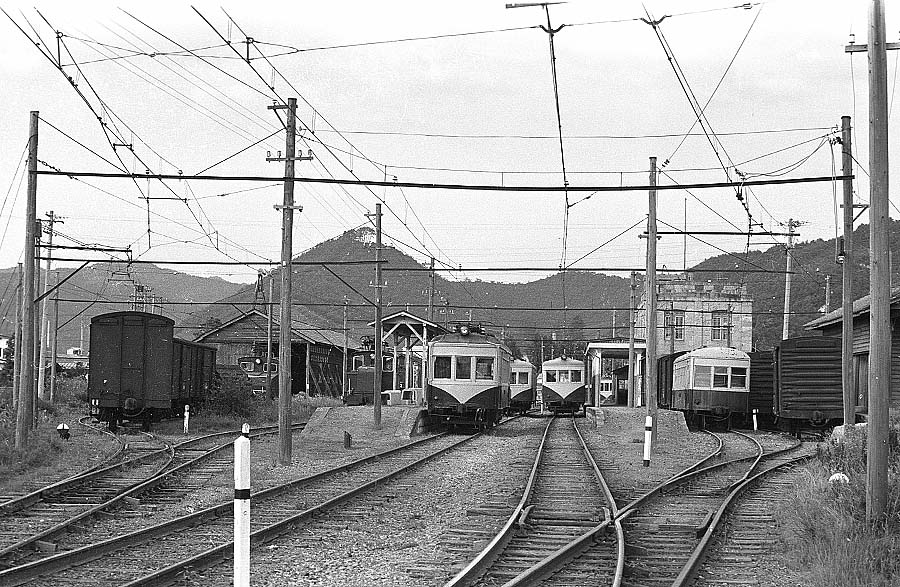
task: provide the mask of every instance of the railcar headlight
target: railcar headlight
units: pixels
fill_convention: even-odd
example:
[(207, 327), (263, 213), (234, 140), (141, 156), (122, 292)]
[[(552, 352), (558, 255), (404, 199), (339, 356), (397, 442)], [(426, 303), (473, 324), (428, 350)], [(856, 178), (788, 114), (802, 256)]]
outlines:
[(464, 336), (468, 335), (470, 331), (468, 326), (463, 324), (460, 328), (460, 334)]

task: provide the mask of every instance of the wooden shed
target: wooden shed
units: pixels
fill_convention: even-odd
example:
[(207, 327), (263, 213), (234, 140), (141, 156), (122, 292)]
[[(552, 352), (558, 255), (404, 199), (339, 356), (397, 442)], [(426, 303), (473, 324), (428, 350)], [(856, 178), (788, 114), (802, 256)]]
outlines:
[[(316, 396), (341, 397), (343, 381), (343, 351), (345, 339), (344, 334), (320, 325), (301, 313), (299, 317), (292, 317), (291, 332), (291, 358), (292, 394), (305, 393)], [(237, 366), (240, 359), (248, 357), (265, 357), (268, 337), (268, 315), (259, 310), (253, 309), (238, 315), (195, 338), (195, 342), (216, 346), (218, 363)], [(280, 332), (280, 325), (277, 317), (273, 317), (272, 326), (273, 358), (277, 360)], [(357, 350), (358, 344), (348, 339), (348, 353)]]
[[(868, 368), (870, 337), (869, 324), (870, 296), (865, 296), (853, 302), (853, 353), (851, 366), (853, 383), (857, 404), (857, 411), (865, 413), (868, 409)], [(890, 300), (891, 346), (891, 379), (890, 383), (891, 393), (890, 404), (892, 408), (900, 408), (900, 288), (892, 288)], [(841, 307), (804, 325), (805, 329), (831, 337), (842, 337), (843, 315)]]

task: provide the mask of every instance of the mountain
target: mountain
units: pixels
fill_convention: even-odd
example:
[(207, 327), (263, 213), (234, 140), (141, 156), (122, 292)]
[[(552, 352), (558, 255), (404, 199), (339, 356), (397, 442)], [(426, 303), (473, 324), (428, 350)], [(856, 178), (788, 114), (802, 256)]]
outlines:
[[(571, 353), (575, 344), (583, 347), (583, 340), (610, 335), (614, 310), (597, 311), (590, 308), (623, 308), (616, 315), (619, 333), (627, 332), (628, 280), (594, 273), (571, 272), (564, 276), (559, 274), (525, 284), (514, 284), (475, 280), (453, 281), (442, 277), (447, 272), (435, 271), (434, 321), (442, 325), (449, 321), (469, 321), (482, 324), (495, 335), (504, 335), (509, 344), (527, 354), (533, 354), (541, 345), (537, 330), (544, 331), (549, 354), (553, 330), (560, 342), (567, 338), (571, 341), (565, 345)], [(293, 301), (310, 313), (319, 315), (326, 324), (335, 329), (342, 328), (344, 296), (350, 303), (348, 325), (354, 340), (372, 331), (366, 325), (374, 320), (374, 310), (370, 304), (375, 299), (374, 282), (374, 231), (366, 227), (350, 231), (317, 245), (294, 260), (303, 263), (342, 261), (343, 265), (293, 265)], [(431, 285), (430, 273), (425, 266), (396, 248), (385, 246), (382, 250), (384, 287), (383, 292), (384, 316), (405, 308), (419, 316), (428, 317), (428, 292)], [(215, 324), (235, 314), (234, 308), (212, 306), (195, 313), (195, 324)], [(256, 288), (249, 287), (222, 301), (233, 303), (254, 301)], [(274, 297), (279, 298), (280, 284), (276, 276)], [(547, 309), (538, 311), (524, 311), (522, 307)], [(572, 310), (564, 311), (562, 300)]]
[[(146, 296), (152, 296), (166, 302), (177, 302), (184, 305), (167, 305), (162, 307), (162, 312), (180, 324), (191, 318), (190, 305), (224, 297), (244, 288), (244, 284), (232, 283), (218, 277), (204, 278), (146, 264), (104, 263), (92, 264), (77, 272), (71, 268), (62, 268), (51, 271), (50, 283), (68, 278), (60, 287), (60, 299), (59, 318), (58, 348), (63, 352), (70, 347), (88, 345), (90, 318), (97, 314), (130, 308), (130, 301), (141, 287)], [(0, 269), (0, 335), (12, 336), (14, 328), (14, 307), (16, 268)], [(185, 336), (176, 325), (176, 335)]]
[[(774, 246), (764, 251), (751, 251), (748, 256), (743, 253), (725, 254), (705, 260), (692, 268), (701, 271), (695, 278), (709, 278), (719, 275), (733, 279), (742, 274), (754, 303), (753, 332), (754, 347), (760, 350), (770, 349), (782, 339), (785, 280), (783, 274), (752, 273), (715, 274), (716, 270), (737, 269), (785, 271), (785, 254), (783, 246)], [(834, 261), (837, 253), (834, 240), (817, 240), (796, 244), (792, 252), (791, 318), (789, 326), (789, 337), (814, 334), (803, 329), (803, 325), (821, 315), (825, 300), (826, 275), (830, 275), (830, 311), (842, 304), (842, 267)], [(860, 225), (853, 233), (852, 274), (852, 298), (857, 299), (869, 293), (869, 225)], [(891, 221), (889, 238), (892, 258), (900, 259), (900, 221)], [(892, 266), (892, 275), (896, 273)]]

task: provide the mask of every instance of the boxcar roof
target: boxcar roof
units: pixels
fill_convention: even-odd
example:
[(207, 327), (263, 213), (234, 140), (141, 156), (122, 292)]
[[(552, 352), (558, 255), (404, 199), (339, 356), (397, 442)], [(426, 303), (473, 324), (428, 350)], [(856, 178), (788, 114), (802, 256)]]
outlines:
[(115, 311), (117, 312), (112, 312), (96, 315), (91, 318), (91, 323), (104, 319), (113, 318), (121, 316), (138, 316), (156, 319), (161, 319), (174, 325), (174, 320), (164, 315), (146, 312), (136, 311)]

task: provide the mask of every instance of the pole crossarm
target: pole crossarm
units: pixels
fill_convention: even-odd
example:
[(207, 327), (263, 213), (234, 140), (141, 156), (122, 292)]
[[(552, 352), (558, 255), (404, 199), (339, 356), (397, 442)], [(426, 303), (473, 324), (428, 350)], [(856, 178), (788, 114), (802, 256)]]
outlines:
[[(646, 191), (652, 188), (648, 185), (606, 186), (540, 186), (530, 185), (516, 186), (477, 184), (457, 184), (348, 179), (309, 177), (233, 176), (209, 175), (139, 174), (108, 172), (88, 172), (45, 170), (37, 170), (31, 173), (39, 175), (102, 178), (137, 179), (233, 181), (258, 182), (284, 182), (342, 185), (353, 185), (375, 187), (397, 187), (427, 189), (513, 192), (615, 192)], [(651, 186), (657, 190), (665, 191), (672, 190), (703, 189), (718, 188), (832, 182), (848, 179), (855, 179), (855, 176), (829, 175), (805, 177), (743, 181), (707, 182), (684, 184)]]
[[(748, 234), (752, 236), (788, 236), (789, 233), (771, 232), (766, 231), (754, 232), (730, 231), (680, 231), (676, 230), (672, 231), (663, 231), (659, 230), (655, 232), (658, 235), (713, 235), (724, 236), (728, 235), (741, 236), (748, 236)], [(793, 236), (797, 236), (796, 232)]]
[[(868, 52), (868, 44), (858, 44), (852, 43), (845, 46), (845, 53)], [(893, 43), (889, 42), (885, 44), (885, 50), (896, 50), (900, 49), (900, 42), (895, 42)]]

